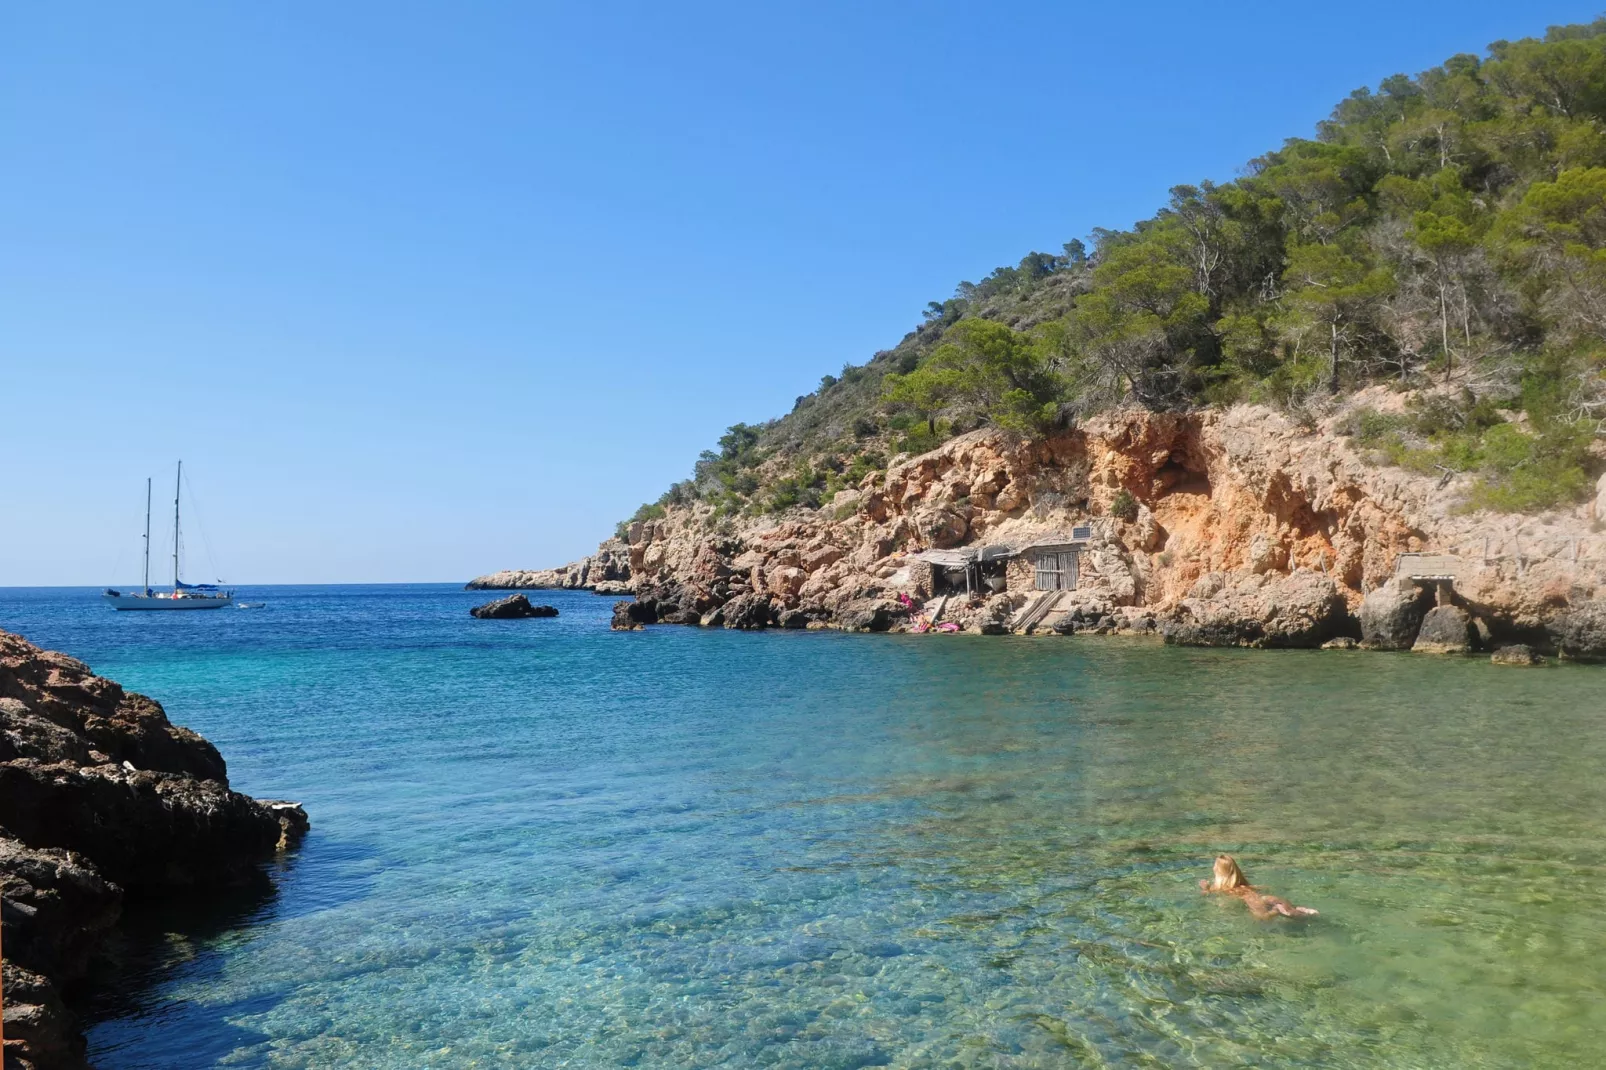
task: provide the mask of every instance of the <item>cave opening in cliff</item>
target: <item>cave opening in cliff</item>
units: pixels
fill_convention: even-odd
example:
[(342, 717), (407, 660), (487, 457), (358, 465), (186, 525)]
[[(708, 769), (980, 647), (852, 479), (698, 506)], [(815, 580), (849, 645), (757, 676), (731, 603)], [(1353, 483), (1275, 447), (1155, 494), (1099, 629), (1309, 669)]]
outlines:
[(1208, 496), (1212, 490), (1208, 475), (1202, 466), (1195, 465), (1183, 451), (1173, 450), (1166, 459), (1155, 471), (1153, 483), (1155, 497), (1161, 497), (1169, 494), (1180, 493)]

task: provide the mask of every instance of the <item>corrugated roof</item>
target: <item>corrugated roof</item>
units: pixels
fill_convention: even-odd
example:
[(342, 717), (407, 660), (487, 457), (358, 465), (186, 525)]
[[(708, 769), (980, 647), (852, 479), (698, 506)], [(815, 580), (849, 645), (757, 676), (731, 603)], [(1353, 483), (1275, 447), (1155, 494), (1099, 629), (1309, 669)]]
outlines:
[(965, 567), (977, 560), (977, 550), (962, 547), (961, 549), (936, 549), (917, 552), (911, 556), (916, 559), (934, 565), (953, 568)]
[(1017, 544), (988, 544), (983, 546), (925, 550), (911, 554), (910, 558), (943, 567), (958, 568), (977, 562), (1004, 560), (1034, 549), (1064, 546), (1079, 546), (1088, 540), (1087, 528), (1077, 528), (1071, 535), (1061, 531), (1053, 531)]

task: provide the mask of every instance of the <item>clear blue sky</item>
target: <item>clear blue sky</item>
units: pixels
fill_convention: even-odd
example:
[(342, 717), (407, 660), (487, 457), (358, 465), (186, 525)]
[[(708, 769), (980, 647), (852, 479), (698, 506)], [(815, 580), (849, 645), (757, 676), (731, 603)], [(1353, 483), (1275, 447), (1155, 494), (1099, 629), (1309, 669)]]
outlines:
[[(682, 476), (728, 424), (780, 415), (825, 375), (898, 341), (927, 303), (1029, 251), (1148, 216), (1176, 182), (1232, 178), (1246, 160), (1312, 128), (1353, 87), (1597, 13), (1591, 2), (1353, 2), (1321, 5), (812, 3), (808, 4), (164, 3), (6, 4), (0, 28), (0, 584), (126, 584), (135, 574), (145, 476), (167, 485), (175, 457), (186, 460), (218, 572), (234, 583), (457, 580), (500, 567), (554, 565), (589, 551), (617, 520)], [(213, 571), (192, 529), (193, 579)]]

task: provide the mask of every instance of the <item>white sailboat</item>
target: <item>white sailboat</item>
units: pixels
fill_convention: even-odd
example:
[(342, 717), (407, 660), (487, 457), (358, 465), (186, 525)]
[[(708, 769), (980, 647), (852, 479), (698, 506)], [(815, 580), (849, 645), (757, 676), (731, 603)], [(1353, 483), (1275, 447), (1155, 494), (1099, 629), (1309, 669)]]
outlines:
[(176, 479), (174, 521), (173, 586), (171, 592), (154, 592), (150, 585), (150, 543), (151, 481), (147, 479), (147, 504), (145, 533), (143, 591), (124, 593), (109, 587), (102, 596), (115, 610), (194, 610), (222, 608), (233, 603), (233, 592), (220, 589), (212, 584), (184, 584), (180, 578), (180, 489), (182, 485), (182, 464), (180, 460)]

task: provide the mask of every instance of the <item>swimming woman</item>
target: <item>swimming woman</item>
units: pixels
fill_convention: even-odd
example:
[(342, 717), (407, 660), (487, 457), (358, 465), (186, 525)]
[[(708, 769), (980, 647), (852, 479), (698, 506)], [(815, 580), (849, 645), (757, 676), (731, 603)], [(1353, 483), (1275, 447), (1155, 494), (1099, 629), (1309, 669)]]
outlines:
[(1318, 915), (1318, 911), (1314, 908), (1294, 906), (1284, 899), (1258, 891), (1249, 882), (1245, 874), (1233, 858), (1224, 854), (1216, 856), (1213, 868), (1213, 879), (1199, 881), (1202, 894), (1228, 894), (1242, 899), (1255, 917), (1264, 920), (1280, 915), (1290, 917)]

